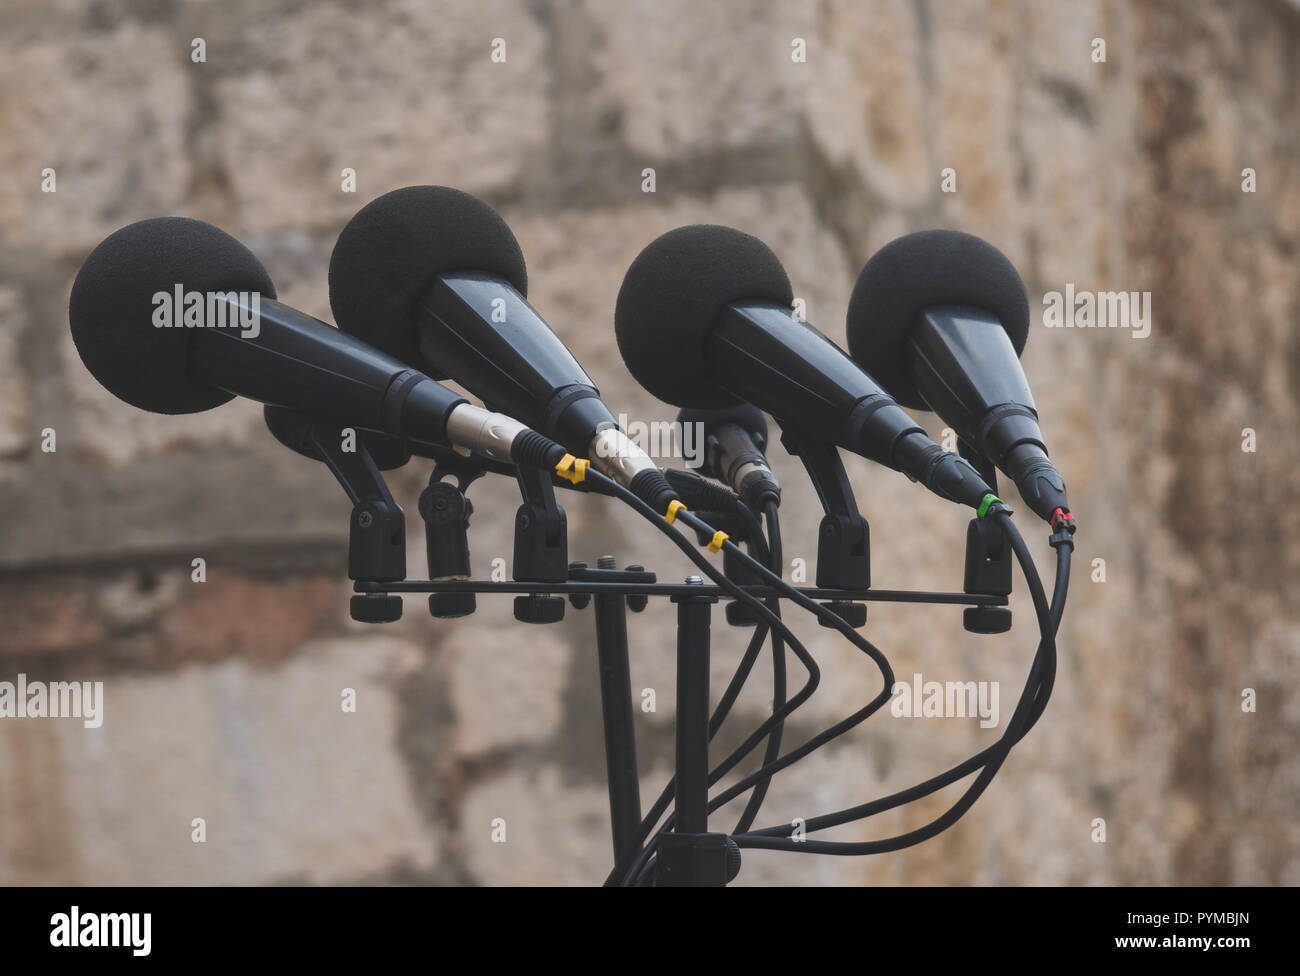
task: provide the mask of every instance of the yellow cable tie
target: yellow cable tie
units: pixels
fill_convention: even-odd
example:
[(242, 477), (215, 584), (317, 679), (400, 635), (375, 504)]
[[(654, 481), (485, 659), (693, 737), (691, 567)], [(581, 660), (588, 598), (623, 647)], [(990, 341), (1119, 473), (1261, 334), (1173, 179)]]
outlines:
[(557, 475), (576, 485), (584, 480), (589, 463), (587, 459), (577, 458), (567, 452), (555, 468)]
[(669, 504), (665, 517), (667, 522), (670, 524), (674, 523), (678, 510), (688, 510), (686, 506), (678, 500), (674, 499)]
[(707, 549), (715, 554), (721, 551), (724, 542), (728, 540), (729, 536), (724, 532), (720, 531), (716, 531), (711, 542), (707, 544)]

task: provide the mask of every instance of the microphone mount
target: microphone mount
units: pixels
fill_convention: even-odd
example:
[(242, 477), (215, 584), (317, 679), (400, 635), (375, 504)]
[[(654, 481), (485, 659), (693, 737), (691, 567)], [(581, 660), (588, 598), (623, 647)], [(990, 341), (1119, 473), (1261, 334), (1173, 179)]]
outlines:
[[(859, 512), (838, 448), (834, 444), (800, 436), (777, 418), (782, 430), (781, 442), (787, 451), (802, 461), (825, 513), (819, 527), (816, 584), (821, 589), (866, 590), (870, 588), (870, 534), (868, 522)], [(867, 605), (851, 600), (837, 599), (823, 604), (856, 628), (864, 626), (867, 618)]]
[[(563, 508), (557, 504), (550, 475), (538, 469), (520, 466), (515, 469), (516, 479), (524, 500), (516, 512), (514, 550), (512, 568), (515, 581), (552, 583), (567, 581), (569, 572), (567, 537), (567, 518)], [(535, 592), (514, 599), (514, 616), (523, 623), (554, 623), (564, 618), (565, 602), (564, 597)]]
[[(350, 614), (357, 622), (374, 623), (396, 622), (402, 615), (402, 599), (384, 590), (384, 584), (406, 580), (404, 513), (391, 495), (365, 439), (357, 438), (354, 451), (343, 450), (339, 424), (286, 408), (267, 405), (264, 410), (265, 421), (278, 440), (307, 455), (323, 461), (353, 503), (349, 524), (348, 577), (358, 584), (379, 587), (355, 594), (350, 600)], [(394, 437), (375, 442), (392, 451)], [(390, 455), (388, 460), (399, 460), (398, 456)]]
[[(1012, 591), (1012, 550), (1001, 527), (994, 520), (976, 517), (968, 525), (965, 554), (964, 593), (984, 593), (1007, 597)], [(1006, 606), (970, 606), (963, 611), (963, 626), (968, 632), (982, 634), (1008, 633), (1012, 625), (1012, 612)], [(958, 438), (958, 453), (971, 464), (996, 493), (997, 489), (997, 471), (993, 464), (966, 440)]]

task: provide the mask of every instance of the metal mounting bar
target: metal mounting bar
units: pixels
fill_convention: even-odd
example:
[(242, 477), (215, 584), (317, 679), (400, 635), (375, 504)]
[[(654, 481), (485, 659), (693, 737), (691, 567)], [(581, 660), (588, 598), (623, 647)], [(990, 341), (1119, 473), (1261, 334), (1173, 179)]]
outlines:
[[(612, 591), (627, 596), (684, 596), (692, 594), (729, 597), (728, 593), (717, 586), (660, 583), (570, 581), (561, 583), (465, 580), (443, 581), (405, 581), (385, 583), (381, 587), (369, 581), (358, 581), (353, 585), (358, 593), (381, 588), (385, 591), (423, 593), (463, 591), (486, 594), (551, 593), (595, 594)], [(1001, 606), (1007, 603), (1006, 595), (944, 592), (882, 590), (857, 591), (812, 587), (796, 587), (799, 592), (818, 600), (853, 600), (898, 603), (943, 604), (970, 606)], [(758, 598), (782, 597), (782, 593), (768, 586), (745, 586), (745, 590)]]

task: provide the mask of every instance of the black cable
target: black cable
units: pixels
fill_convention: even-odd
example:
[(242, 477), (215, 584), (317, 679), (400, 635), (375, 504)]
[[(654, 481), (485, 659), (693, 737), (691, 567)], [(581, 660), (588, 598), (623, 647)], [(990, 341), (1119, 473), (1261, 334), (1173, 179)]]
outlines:
[[(715, 783), (769, 734), (770, 730), (811, 696), (820, 678), (815, 662), (780, 619), (761, 601), (739, 587), (714, 568), (660, 516), (637, 496), (611, 480), (589, 470), (587, 476), (596, 490), (621, 498), (649, 520), (725, 591), (746, 603), (790, 642), (791, 649), (810, 672), (810, 679), (794, 697), (764, 722), (709, 778), (710, 785)], [(882, 653), (858, 633), (841, 617), (789, 584), (727, 540), (723, 544), (729, 553), (735, 554), (772, 587), (840, 632), (875, 662), (883, 678), (882, 692), (869, 705), (792, 753), (793, 758), (783, 757), (776, 761), (774, 772), (858, 724), (888, 701), (894, 681), (892, 670)], [(653, 843), (639, 854), (630, 869), (624, 871), (622, 864), (616, 865), (605, 883), (612, 884), (616, 878), (635, 876), (637, 864), (644, 864), (653, 848)], [(675, 518), (707, 537), (716, 531), (686, 509), (679, 509)], [(636, 843), (643, 843), (657, 820), (667, 805), (644, 818)], [(745, 790), (770, 772), (760, 769), (760, 776), (747, 778)], [(671, 819), (661, 830), (670, 829)]]
[[(784, 593), (800, 605), (815, 612), (818, 617), (829, 622), (876, 663), (884, 680), (880, 694), (860, 710), (732, 786), (720, 797), (709, 802), (710, 813), (753, 786), (761, 779), (787, 766), (861, 723), (889, 700), (894, 683), (894, 674), (884, 655), (837, 614), (806, 596), (765, 567), (750, 560), (750, 568), (769, 584)], [(767, 733), (774, 723), (770, 720), (760, 726), (759, 730), (710, 774), (710, 784), (715, 783), (741, 760)], [(709, 528), (686, 511), (677, 515), (693, 527)], [(726, 541), (722, 546), (729, 552), (744, 555), (733, 543)]]
[(749, 676), (769, 633), (769, 628), (764, 624), (759, 624), (747, 647), (744, 655), (709, 721), (709, 734), (710, 740), (715, 736), (729, 714), (730, 710)]
[[(998, 742), (958, 766), (924, 783), (883, 799), (808, 821), (804, 830), (812, 831), (857, 820), (926, 796), (974, 772), (1000, 752), (997, 763), (986, 779), (990, 781), (1012, 747), (1023, 738), (1041, 715), (1050, 696), (1056, 667), (1054, 638), (1048, 648), (1041, 642), (1033, 663), (1042, 669), (1036, 686), (1032, 669), (1021, 699), (1022, 706), (1033, 685), (1033, 706), (1023, 727), (1015, 731), (1015, 715), (1006, 734)], [(812, 849), (803, 841), (796, 850), (813, 853), (859, 854), (898, 849), (920, 842), (940, 832), (961, 816), (986, 788), (987, 781), (972, 787), (957, 805), (932, 824), (899, 838), (873, 844), (897, 844), (876, 850), (847, 850), (828, 842), (814, 842)], [(1051, 542), (1058, 555), (1053, 598), (1049, 612), (1053, 639), (1059, 625), (1067, 594), (1073, 545), (1071, 533), (1062, 531), (1052, 535)], [(1041, 595), (1041, 582), (1018, 533), (1013, 543), (1032, 592), (1036, 584)], [(648, 848), (641, 859), (644, 866), (636, 877), (642, 881), (652, 876), (655, 863)], [(784, 837), (793, 832), (792, 827), (777, 827), (754, 832), (761, 835)], [(710, 813), (733, 797), (729, 792), (709, 803)], [(755, 842), (746, 846), (778, 846)], [(1040, 612), (1038, 619), (1042, 633), (1044, 621)], [(1036, 598), (1036, 610), (1041, 610), (1039, 602)], [(738, 784), (742, 792), (745, 784)]]
[[(588, 469), (585, 477), (595, 491), (620, 498), (649, 520), (658, 530), (672, 541), (701, 571), (730, 596), (746, 604), (775, 631), (782, 634), (792, 651), (809, 672), (809, 677), (803, 688), (786, 705), (781, 717), (801, 705), (815, 690), (820, 680), (820, 673), (815, 661), (782, 620), (767, 607), (766, 603), (729, 579), (658, 513), (633, 493), (598, 472)], [(643, 844), (658, 818), (648, 816), (643, 822), (635, 843)], [(616, 865), (605, 884), (612, 884), (618, 878), (626, 875), (627, 865)], [(698, 519), (694, 519), (695, 526), (713, 531)], [(794, 591), (800, 597), (804, 596)]]
[(1058, 564), (1051, 609), (1054, 633), (1058, 630), (1067, 599), (1073, 541), (1069, 535), (1057, 534), (1052, 537), (1051, 543), (1056, 550)]
[[(866, 818), (931, 794), (967, 776), (984, 765), (1002, 740), (992, 745), (954, 767), (922, 783), (886, 797), (817, 818), (807, 824), (805, 829), (823, 829)], [(1068, 535), (1054, 535), (1051, 542), (1058, 554), (1055, 585), (1051, 612), (1054, 634), (1063, 610), (1068, 586), (1072, 541)], [(1028, 722), (1012, 745), (1025, 735), (1041, 715), (1047, 703), (1054, 681), (1056, 659), (1054, 652), (1044, 663), (1044, 672), (1035, 691), (1035, 706)], [(768, 828), (755, 833), (780, 835), (787, 832), (784, 828)]]
[[(722, 542), (722, 549), (745, 561), (747, 567), (781, 595), (812, 613), (827, 625), (839, 631), (877, 664), (886, 680), (886, 691), (893, 686), (893, 674), (888, 662), (880, 651), (858, 633), (841, 616), (816, 601), (755, 560), (728, 539)], [(706, 536), (713, 534), (715, 530), (688, 510), (679, 510), (676, 518), (688, 527)], [(773, 616), (764, 605), (763, 609), (765, 618)], [(750, 594), (745, 593), (752, 600), (756, 600)], [(781, 628), (788, 635), (788, 628)]]
[[(788, 840), (793, 827), (772, 828), (734, 838), (743, 846), (797, 850), (810, 853), (867, 854), (900, 849), (930, 838), (954, 823), (977, 800), (1001, 766), (1012, 746), (1028, 732), (1046, 706), (1055, 674), (1055, 633), (1062, 613), (1067, 590), (1070, 547), (1052, 539), (1058, 553), (1058, 569), (1052, 604), (1049, 608), (1041, 582), (1024, 543), (1006, 511), (992, 512), (1011, 542), (1031, 592), (1042, 637), (1029, 676), (1006, 733), (995, 745), (950, 772), (901, 794), (921, 796), (942, 786), (936, 785), (964, 767), (970, 772), (984, 762), (982, 773), (953, 807), (928, 825), (895, 838), (857, 844)], [(866, 707), (774, 763), (765, 763), (763, 768), (709, 804), (712, 811), (765, 778), (857, 724), (888, 700), (893, 683), (892, 672), (882, 654), (831, 612), (818, 605), (746, 556), (761, 578), (765, 578), (794, 601), (832, 624), (875, 660), (887, 680), (881, 695)], [(653, 866), (653, 840), (623, 875), (624, 881), (642, 879)], [(673, 533), (666, 532), (708, 575), (734, 596), (734, 592)], [(679, 511), (678, 516), (688, 526), (707, 535), (712, 529), (686, 511)], [(848, 823), (843, 811), (807, 822), (808, 830), (829, 826), (832, 819)], [(654, 510), (631, 499), (644, 516)], [(744, 557), (734, 544), (726, 540), (724, 546)], [(777, 624), (776, 634), (790, 632), (783, 625)], [(733, 762), (718, 771), (720, 777)], [(627, 494), (612, 486), (620, 496)]]
[[(773, 571), (783, 575), (783, 559), (778, 509), (776, 502), (769, 502), (764, 511), (769, 541), (769, 554), (768, 565)], [(778, 634), (772, 635), (773, 690), (773, 712), (784, 704), (785, 688), (785, 662), (784, 649)], [(759, 780), (733, 833), (743, 833), (751, 828), (760, 810), (771, 782), (770, 774)], [(763, 761), (764, 766), (771, 764), (779, 755), (784, 722), (775, 724), (770, 734)], [(768, 603), (779, 615), (779, 600), (774, 598)]]
[[(710, 801), (708, 809), (712, 812), (759, 782), (861, 723), (889, 700), (894, 682), (892, 670), (881, 652), (854, 630), (842, 617), (808, 597), (767, 568), (751, 559), (729, 540), (723, 543), (723, 548), (746, 560), (750, 568), (771, 586), (837, 629), (876, 663), (884, 679), (881, 693), (866, 706), (785, 756), (773, 761), (728, 790), (722, 798)], [(721, 764), (710, 772), (709, 785), (714, 785), (768, 734), (773, 727), (804, 703), (812, 692), (806, 684), (804, 689), (768, 719)], [(622, 875), (625, 884), (630, 879), (634, 880), (647, 869), (655, 844), (654, 840), (636, 856), (631, 866)], [(715, 531), (688, 510), (679, 510), (676, 517), (689, 527), (706, 536)], [(668, 805), (657, 804), (642, 824), (637, 841), (642, 843)], [(671, 830), (675, 822), (671, 815), (656, 834)], [(622, 866), (618, 864), (605, 883), (611, 884)], [(636, 506), (643, 514), (653, 510), (643, 504)], [(792, 643), (792, 649), (800, 657), (800, 648)]]
[[(755, 635), (751, 640), (742, 659), (721, 698), (710, 720), (709, 727), (710, 742), (720, 728), (747, 680), (757, 659), (769, 630), (765, 624), (757, 624)], [(765, 562), (771, 562), (769, 547), (761, 532), (761, 528), (755, 520), (751, 528), (751, 550), (757, 550), (757, 558)], [(779, 616), (779, 606), (772, 606), (773, 601), (767, 601), (775, 614)], [(738, 507), (742, 507), (738, 495), (736, 501)]]
[[(817, 818), (805, 824), (805, 829), (819, 830), (861, 820), (925, 797), (968, 776), (987, 762), (996, 747), (995, 743), (954, 767), (922, 783), (886, 797)], [(1063, 613), (1067, 595), (1073, 545), (1068, 536), (1061, 538), (1053, 536), (1052, 546), (1057, 549), (1057, 565), (1051, 613), (1055, 633)], [(1044, 673), (1036, 690), (1034, 710), (1016, 742), (1020, 741), (1036, 723), (1045, 708), (1053, 686), (1056, 667), (1055, 653), (1044, 663)], [(782, 828), (769, 828), (756, 833), (780, 833)]]
[[(1044, 673), (1050, 660), (1052, 674), (1055, 668), (1055, 623), (1041, 582), (1025, 544), (1006, 511), (995, 515), (1011, 543), (1031, 594), (1040, 630), (1040, 641), (1027, 682), (1003, 737), (981, 755), (988, 754), (980, 774), (958, 801), (943, 814), (925, 826), (892, 838), (856, 843), (789, 839), (795, 827), (786, 825), (732, 837), (740, 847), (775, 849), (839, 855), (866, 855), (898, 850), (929, 839), (951, 826), (972, 806), (994, 777), (1014, 745), (1021, 739), (1045, 707), (1047, 694), (1038, 694), (1043, 686), (1050, 694), (1050, 685)], [(843, 816), (848, 810), (807, 821), (804, 829), (811, 831), (862, 818)], [(1064, 589), (1060, 581), (1059, 562), (1064, 561), (1068, 570), (1068, 557), (1058, 548), (1058, 582), (1056, 593), (1063, 597)], [(896, 796), (914, 794), (912, 798), (927, 795), (917, 787)], [(863, 806), (876, 807), (881, 801)]]

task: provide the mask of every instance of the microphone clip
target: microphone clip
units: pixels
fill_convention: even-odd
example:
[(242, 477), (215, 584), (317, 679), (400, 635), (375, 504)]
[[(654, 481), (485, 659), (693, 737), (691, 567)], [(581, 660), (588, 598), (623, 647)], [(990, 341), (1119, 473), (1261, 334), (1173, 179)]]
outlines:
[[(800, 438), (782, 424), (782, 443), (788, 452), (801, 460), (812, 482), (825, 513), (819, 527), (816, 584), (819, 588), (867, 590), (870, 586), (870, 534), (868, 521), (859, 513), (838, 447), (828, 442)], [(867, 614), (867, 604), (846, 600), (834, 600), (824, 605), (855, 627), (865, 626)]]
[[(391, 495), (371, 450), (371, 439), (354, 430), (350, 439), (343, 436), (343, 428), (336, 422), (323, 420), (292, 409), (267, 405), (264, 410), (265, 423), (277, 439), (297, 452), (324, 462), (353, 503), (349, 524), (348, 572), (350, 580), (379, 583), (404, 581), (406, 577), (404, 514)], [(380, 592), (353, 595), (349, 614), (360, 623), (385, 623), (399, 620), (403, 611), (401, 596)], [(374, 446), (385, 456), (385, 463), (401, 463), (403, 452), (401, 443), (390, 444), (394, 439), (375, 434)]]
[[(992, 518), (976, 517), (968, 525), (965, 554), (964, 593), (1008, 596), (1012, 589), (1012, 551), (1001, 526)], [(1007, 607), (977, 606), (963, 610), (963, 626), (968, 632), (980, 634), (999, 634), (1008, 632), (1012, 625), (1012, 613)], [(958, 439), (958, 453), (972, 465), (991, 488), (997, 489), (997, 473), (992, 463), (963, 439)]]
[[(428, 576), (429, 580), (469, 579), (472, 574), (467, 530), (474, 507), (466, 495), (469, 485), (486, 472), (478, 458), (464, 456), (452, 451), (436, 460), (427, 486), (419, 497), (418, 510), (425, 524)], [(476, 598), (473, 592), (442, 592), (430, 594), (428, 600), (430, 615), (436, 618), (453, 618), (471, 615), (476, 609)]]
[[(567, 543), (567, 518), (563, 508), (556, 503), (551, 474), (540, 469), (520, 465), (514, 471), (524, 501), (516, 512), (512, 571), (515, 580), (555, 583), (568, 581), (569, 565)], [(563, 619), (566, 600), (561, 596), (536, 593), (514, 598), (514, 614), (517, 621), (533, 623), (553, 623)]]

